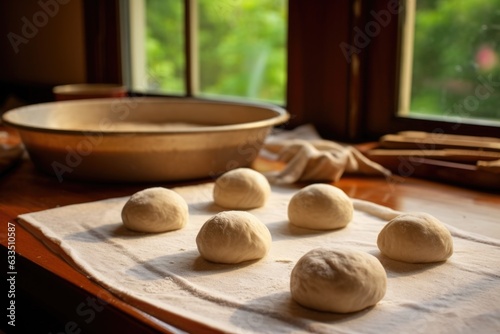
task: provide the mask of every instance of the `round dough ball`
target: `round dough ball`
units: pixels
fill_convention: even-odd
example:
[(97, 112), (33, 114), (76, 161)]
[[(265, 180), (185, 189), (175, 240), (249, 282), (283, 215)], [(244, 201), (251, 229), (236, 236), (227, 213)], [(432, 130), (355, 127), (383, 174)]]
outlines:
[(214, 202), (218, 205), (226, 209), (241, 210), (251, 209), (263, 206), (266, 202), (271, 192), (271, 188), (269, 183), (265, 176), (255, 170), (248, 168), (238, 168), (225, 173), (218, 178), (215, 183), (213, 193)]
[(266, 225), (261, 222), (258, 218), (247, 212), (241, 211), (225, 211), (219, 213), (207, 220), (201, 228), (197, 236), (196, 241), (198, 249), (202, 257), (211, 262), (230, 264), (238, 263), (250, 260), (260, 259), (266, 255), (270, 248), (272, 240), (271, 235)]
[(439, 262), (444, 261), (452, 255), (453, 251), (453, 240), (450, 232), (438, 219), (426, 213), (417, 212), (402, 214), (389, 221), (380, 232), (377, 239), (377, 244), (382, 254), (394, 260), (411, 263), (422, 263)]
[(127, 229), (142, 232), (162, 232), (179, 229), (185, 226), (188, 220), (189, 215), (187, 203), (179, 194), (172, 190), (160, 187), (156, 187), (143, 190), (133, 194), (123, 207), (121, 214), (123, 223)]
[(352, 202), (348, 196), (340, 189), (332, 185), (326, 184), (313, 184), (303, 188), (296, 193), (291, 199), (288, 206), (288, 217), (291, 224), (305, 228), (321, 230), (326, 230), (342, 228), (346, 226), (352, 219), (354, 210)]
[(374, 305), (382, 299), (386, 292), (387, 276), (383, 266), (377, 258), (365, 252), (349, 249), (318, 248), (310, 251), (300, 258), (293, 269), (291, 275), (290, 286), (292, 298), (303, 306), (321, 311), (344, 313), (359, 311)]

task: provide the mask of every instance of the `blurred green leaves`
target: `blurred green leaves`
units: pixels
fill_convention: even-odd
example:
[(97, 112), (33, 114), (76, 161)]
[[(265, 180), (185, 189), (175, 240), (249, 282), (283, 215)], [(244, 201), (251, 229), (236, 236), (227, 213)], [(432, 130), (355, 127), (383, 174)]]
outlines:
[[(500, 86), (490, 85), (487, 96), (477, 97), (477, 92), (487, 91), (481, 86), (488, 77), (491, 82), (500, 82), (500, 0), (418, 0), (416, 20), (411, 103), (411, 114), (426, 114), (500, 120)], [(284, 103), (286, 83), (286, 51), (287, 5), (285, 0), (198, 0), (199, 17), (198, 21), (199, 87), (201, 96), (234, 96), (280, 103)], [(185, 82), (183, 0), (146, 0), (147, 33), (146, 40), (148, 85), (151, 90), (168, 94), (183, 94)]]
[(146, 0), (146, 62), (148, 78), (148, 90), (172, 94), (180, 94), (184, 93), (184, 85), (185, 81), (184, 76), (185, 67), (184, 52), (184, 30), (183, 21), (184, 13), (182, 0)]
[[(490, 85), (487, 95), (476, 96), (478, 92), (486, 91), (483, 83), (487, 77), (494, 83), (500, 80), (500, 64), (497, 58), (500, 51), (500, 0), (418, 0), (415, 31), (411, 113), (453, 116), (464, 118), (495, 119), (500, 121), (500, 87)], [(456, 110), (462, 110), (458, 115)]]
[[(282, 103), (285, 98), (286, 76), (286, 33), (287, 11), (286, 0), (198, 0), (198, 45), (200, 77), (200, 92), (202, 96), (226, 95)], [(147, 71), (150, 75), (149, 87), (153, 90), (169, 93), (183, 93), (185, 64), (184, 59), (183, 0), (146, 0), (147, 34)]]

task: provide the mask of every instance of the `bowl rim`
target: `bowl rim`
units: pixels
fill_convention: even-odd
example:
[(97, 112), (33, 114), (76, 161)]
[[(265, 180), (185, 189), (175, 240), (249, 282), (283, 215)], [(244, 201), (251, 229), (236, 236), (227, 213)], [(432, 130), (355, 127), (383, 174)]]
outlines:
[[(16, 129), (47, 133), (71, 135), (80, 135), (83, 133), (90, 135), (120, 136), (133, 134), (149, 136), (154, 135), (177, 134), (186, 134), (209, 133), (252, 129), (269, 127), (285, 123), (290, 118), (290, 114), (283, 108), (279, 106), (271, 104), (252, 102), (228, 101), (218, 101), (196, 98), (139, 97), (129, 96), (130, 97), (101, 98), (81, 100), (73, 100), (49, 102), (40, 103), (18, 107), (7, 111), (2, 115), (1, 119), (3, 123)], [(151, 103), (186, 104), (186, 103), (195, 104), (232, 105), (265, 109), (276, 113), (272, 117), (262, 120), (232, 124), (175, 129), (150, 131), (132, 130), (112, 130), (100, 129), (96, 130), (76, 129), (60, 129), (48, 128), (30, 125), (10, 119), (14, 115), (19, 112), (28, 109), (32, 109), (49, 108), (55, 105), (59, 106), (70, 105), (87, 105), (107, 103), (133, 101), (137, 103), (144, 101)]]
[(76, 84), (69, 84), (54, 86), (52, 90), (54, 94), (67, 95), (75, 95), (98, 94), (107, 94), (110, 92), (119, 92), (126, 91), (126, 86), (120, 84), (102, 83), (78, 83)]

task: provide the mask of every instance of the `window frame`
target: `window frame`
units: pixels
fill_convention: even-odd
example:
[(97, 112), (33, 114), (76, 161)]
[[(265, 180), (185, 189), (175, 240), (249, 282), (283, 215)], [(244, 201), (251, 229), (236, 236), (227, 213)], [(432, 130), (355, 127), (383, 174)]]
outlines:
[(82, 1), (84, 21), (86, 60), (86, 70), (87, 82), (92, 83), (123, 83), (122, 68), (122, 63), (120, 29), (120, 0), (108, 0), (104, 1), (94, 0), (86, 0)]
[[(459, 119), (446, 121), (412, 116), (398, 116), (399, 107), (400, 87), (401, 80), (400, 73), (402, 69), (400, 44), (402, 45), (404, 36), (403, 32), (405, 15), (404, 8), (381, 32), (377, 37), (373, 39), (363, 56), (364, 79), (363, 108), (362, 133), (365, 138), (377, 138), (385, 134), (408, 130), (453, 134), (476, 135), (498, 137), (500, 133), (500, 127), (484, 124), (479, 124), (474, 120)], [(372, 19), (371, 11), (377, 12), (387, 8), (387, 3), (393, 0), (363, 0), (362, 21), (366, 24)], [(385, 76), (389, 78), (387, 85), (379, 84), (378, 79)], [(400, 0), (400, 4), (407, 1)]]
[[(405, 3), (405, 0), (343, 0), (339, 1), (323, 0), (289, 0), (288, 5), (289, 26), (288, 33), (286, 105), (284, 107), (291, 113), (291, 120), (284, 126), (292, 128), (305, 123), (313, 123), (324, 138), (354, 142), (359, 141), (376, 140), (384, 134), (407, 130), (498, 137), (499, 127), (486, 125), (470, 124), (466, 121), (442, 121), (398, 116), (400, 89), (401, 51), (399, 47), (403, 37), (404, 11), (393, 15), (389, 23), (370, 39), (369, 43), (352, 56), (349, 63), (340, 46), (342, 42), (355, 47), (357, 30), (366, 28), (374, 19), (372, 13), (387, 9), (390, 2)], [(131, 61), (121, 57), (121, 47), (128, 42), (120, 40), (120, 8), (127, 0), (113, 0), (107, 1), (87, 0), (83, 2), (86, 28), (87, 64), (88, 81), (123, 83), (122, 64)], [(192, 0), (183, 0), (185, 9), (185, 37), (186, 65), (191, 64), (193, 59), (189, 9), (193, 6)], [(192, 77), (193, 71), (191, 66), (186, 66), (186, 97), (196, 97)], [(98, 24), (93, 23), (97, 14)], [(159, 94), (146, 94), (154, 97)]]

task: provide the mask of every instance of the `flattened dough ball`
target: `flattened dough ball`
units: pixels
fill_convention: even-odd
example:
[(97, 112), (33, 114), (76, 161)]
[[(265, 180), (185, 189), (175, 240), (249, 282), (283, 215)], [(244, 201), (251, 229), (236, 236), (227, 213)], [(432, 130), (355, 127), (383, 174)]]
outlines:
[(288, 217), (291, 224), (305, 228), (321, 230), (326, 230), (342, 228), (346, 226), (352, 219), (354, 210), (352, 202), (348, 196), (340, 189), (332, 185), (319, 183), (307, 186), (298, 191), (291, 199), (288, 206)]
[(401, 214), (388, 222), (380, 232), (377, 239), (377, 244), (382, 254), (394, 260), (411, 263), (422, 263), (439, 262), (444, 261), (452, 255), (453, 251), (453, 240), (450, 232), (438, 219), (426, 213), (420, 212)]
[(224, 211), (219, 213), (207, 220), (201, 228), (196, 238), (197, 247), (202, 257), (209, 261), (218, 263), (233, 264), (251, 260), (259, 259), (265, 256), (270, 249), (272, 238), (267, 226), (260, 221), (256, 216), (244, 211)]
[(189, 215), (187, 203), (179, 194), (172, 190), (160, 187), (155, 187), (142, 190), (132, 195), (123, 208), (121, 214), (123, 223), (125, 227), (131, 230), (142, 232), (149, 232), (156, 233), (179, 229), (185, 226), (188, 220)]
[(385, 270), (377, 258), (368, 253), (356, 250), (348, 249), (316, 248), (303, 255), (296, 264), (291, 273), (290, 286), (292, 298), (301, 305), (315, 310), (342, 313), (347, 313), (359, 311), (374, 305), (382, 299), (386, 293), (387, 277)]
[(271, 192), (271, 188), (269, 183), (265, 176), (255, 170), (248, 168), (238, 168), (227, 172), (220, 176), (215, 182), (213, 193), (213, 198), (215, 203), (223, 208), (235, 210), (242, 210), (251, 209), (263, 206), (266, 202)]

